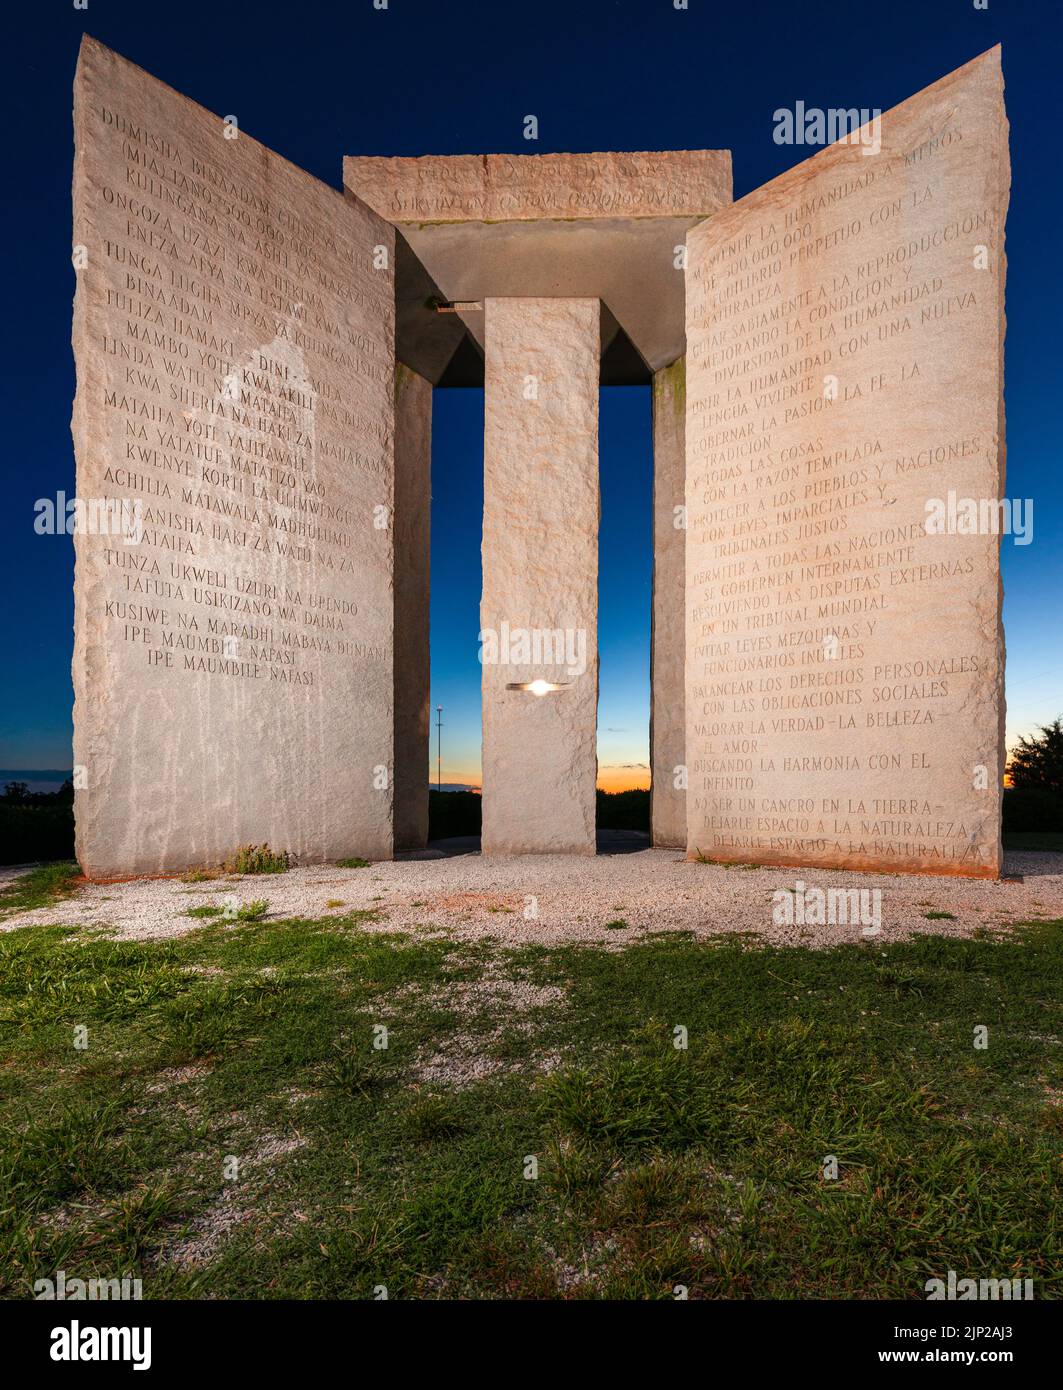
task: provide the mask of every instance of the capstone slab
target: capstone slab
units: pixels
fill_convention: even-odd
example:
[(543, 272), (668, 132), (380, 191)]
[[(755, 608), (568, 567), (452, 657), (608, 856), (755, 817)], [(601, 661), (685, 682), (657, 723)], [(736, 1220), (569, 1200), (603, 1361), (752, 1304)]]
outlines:
[(404, 224), (455, 221), (491, 222), (548, 219), (706, 216), (731, 199), (731, 164), (729, 150), (467, 155), (404, 157), (345, 156), (343, 183), (389, 221)]

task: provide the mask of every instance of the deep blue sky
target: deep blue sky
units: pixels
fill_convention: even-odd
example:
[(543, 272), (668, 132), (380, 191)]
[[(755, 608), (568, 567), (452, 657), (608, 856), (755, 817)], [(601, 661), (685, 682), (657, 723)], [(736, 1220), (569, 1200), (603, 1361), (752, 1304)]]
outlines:
[[(998, 42), (1002, 42), (1013, 168), (1007, 251), (1008, 495), (1035, 498), (1035, 543), (1004, 548), (1010, 735), (1063, 712), (1063, 519), (1060, 502), (1060, 339), (1063, 294), (1057, 255), (1063, 198), (1057, 149), (1063, 25), (1059, 0), (992, 0), (986, 12), (966, 0), (903, 0), (855, 5), (811, 0), (694, 0), (681, 12), (668, 0), (457, 0), (324, 3), (91, 0), (85, 12), (65, 0), (35, 0), (5, 13), (4, 158), (4, 527), (0, 556), (0, 647), (7, 656), (0, 691), (0, 767), (69, 766), (72, 553), (69, 540), (34, 535), (33, 502), (75, 487), (69, 425), (74, 373), (69, 344), (73, 274), (70, 266), (71, 86), (80, 34), (85, 30), (219, 114), (237, 113), (241, 128), (336, 187), (343, 153), (395, 154), (731, 148), (739, 197), (807, 153), (772, 142), (772, 112), (801, 98), (808, 106), (888, 108)], [(603, 391), (602, 664), (601, 761), (646, 760), (650, 548), (648, 400), (645, 391)], [(444, 778), (459, 774), (477, 750), (479, 705), (476, 657), (482, 393), (436, 392), (433, 702), (446, 705)], [(539, 143), (522, 140), (523, 116), (539, 116)]]

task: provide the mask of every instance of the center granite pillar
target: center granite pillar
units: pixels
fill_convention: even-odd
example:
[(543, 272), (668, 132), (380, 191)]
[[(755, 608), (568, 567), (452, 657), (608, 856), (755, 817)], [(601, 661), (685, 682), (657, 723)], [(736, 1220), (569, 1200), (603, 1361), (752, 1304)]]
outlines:
[(598, 423), (600, 300), (588, 298), (487, 298), (485, 304), (485, 427), (481, 629), (483, 726), (482, 853), (595, 853), (596, 724), (598, 685), (597, 618), (598, 532), (599, 526)]

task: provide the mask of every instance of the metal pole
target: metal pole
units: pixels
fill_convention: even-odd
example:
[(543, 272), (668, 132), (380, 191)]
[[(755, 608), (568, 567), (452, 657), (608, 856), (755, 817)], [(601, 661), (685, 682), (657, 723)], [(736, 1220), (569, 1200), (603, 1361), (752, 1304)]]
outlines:
[(442, 723), (441, 718), (442, 704), (437, 707), (437, 792), (441, 791), (441, 733)]

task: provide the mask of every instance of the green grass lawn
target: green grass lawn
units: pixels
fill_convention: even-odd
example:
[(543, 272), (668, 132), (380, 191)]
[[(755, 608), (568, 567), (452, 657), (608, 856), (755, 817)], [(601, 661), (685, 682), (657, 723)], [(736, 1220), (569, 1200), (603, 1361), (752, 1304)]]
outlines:
[(28, 873), (20, 875), (0, 891), (0, 921), (14, 914), (56, 904), (73, 892), (75, 883), (80, 873), (78, 865), (72, 861), (59, 861), (44, 864)]
[[(610, 949), (458, 943), (435, 931), (417, 937), (372, 933), (365, 913), (324, 921), (208, 922), (167, 943), (122, 943), (53, 926), (0, 934), (0, 1291), (28, 1297), (33, 1278), (141, 1276), (146, 1297), (369, 1298), (384, 1284), (392, 1297), (672, 1297), (679, 1284), (693, 1297), (923, 1298), (928, 1277), (1033, 1277), (1037, 1297), (1060, 1296), (1061, 998), (1063, 923), (1027, 925), (1005, 939), (872, 942), (819, 952), (666, 935)], [(838, 1158), (837, 1180), (821, 1176), (827, 1155)], [(977, 1025), (988, 1026), (988, 1049), (972, 1046)]]

